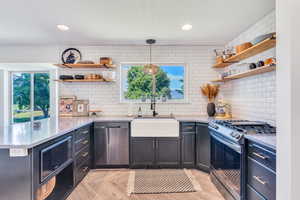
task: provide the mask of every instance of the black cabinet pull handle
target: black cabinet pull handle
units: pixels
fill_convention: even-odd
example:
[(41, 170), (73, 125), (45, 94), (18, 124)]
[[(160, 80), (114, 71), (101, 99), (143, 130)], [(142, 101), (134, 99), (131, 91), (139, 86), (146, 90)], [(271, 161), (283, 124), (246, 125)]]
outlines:
[(83, 170), (83, 172), (86, 172), (88, 169), (88, 167), (84, 167)]
[(110, 127), (105, 127), (108, 128), (121, 128), (121, 126), (108, 126)]
[(265, 156), (255, 152), (251, 153), (257, 157), (262, 158), (260, 159), (266, 160), (269, 158)]
[(82, 157), (85, 157), (90, 153), (86, 152), (83, 154), (82, 153)]
[(59, 168), (59, 165), (56, 165), (52, 168), (55, 170)]
[(267, 184), (268, 183), (264, 181), (260, 178), (262, 177), (254, 176), (252, 177), (258, 182), (263, 185)]
[(88, 140), (85, 140), (81, 143), (84, 145), (88, 143)]

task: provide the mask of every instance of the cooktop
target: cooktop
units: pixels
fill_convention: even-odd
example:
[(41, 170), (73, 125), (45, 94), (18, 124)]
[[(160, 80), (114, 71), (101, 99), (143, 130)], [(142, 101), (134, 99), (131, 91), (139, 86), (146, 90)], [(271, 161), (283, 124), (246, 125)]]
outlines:
[(245, 134), (276, 134), (276, 127), (272, 126), (267, 123), (258, 121), (239, 120), (215, 120), (214, 123), (220, 125), (224, 126), (231, 129), (241, 132), (242, 132)]
[(241, 143), (243, 139), (243, 136), (247, 134), (276, 134), (276, 127), (270, 125), (270, 124), (263, 122), (258, 121), (238, 120), (212, 120), (209, 124), (209, 128), (220, 134), (237, 142)]

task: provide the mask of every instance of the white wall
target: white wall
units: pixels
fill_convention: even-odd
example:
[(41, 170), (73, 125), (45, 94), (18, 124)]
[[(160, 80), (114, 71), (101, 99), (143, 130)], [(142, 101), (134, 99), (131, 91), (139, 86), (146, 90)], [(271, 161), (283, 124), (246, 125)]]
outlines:
[(0, 63), (56, 63), (60, 61), (60, 57), (59, 53), (58, 48), (57, 46), (5, 46), (1, 45), (0, 48)]
[[(253, 120), (259, 120), (268, 122), (276, 126), (276, 72), (268, 73), (259, 75), (236, 80), (225, 83), (221, 88), (224, 99), (229, 101), (232, 105), (232, 111), (234, 116), (239, 118)], [(275, 11), (273, 11), (267, 15), (255, 24), (250, 27), (226, 45), (229, 47), (235, 46), (252, 40), (256, 37), (263, 34), (275, 32), (276, 26), (276, 16)], [(270, 57), (275, 57), (276, 51), (274, 48), (242, 61), (242, 63), (255, 63), (260, 60), (264, 60)], [(242, 67), (241, 65), (235, 64), (226, 69), (234, 68), (237, 69)]]
[(277, 142), (277, 200), (298, 200), (300, 196), (299, 184), (300, 176), (300, 155), (299, 157), (300, 147), (299, 143), (300, 141), (299, 127), (300, 121), (300, 87), (299, 83), (300, 75), (300, 61), (299, 57), (300, 47), (300, 22), (299, 18), (300, 2), (299, 0), (277, 0), (277, 31), (278, 35), (277, 54), (278, 64), (280, 67), (277, 71)]
[[(172, 111), (175, 114), (189, 114), (193, 115), (206, 113), (206, 99), (202, 97), (199, 91), (199, 87), (203, 84), (217, 77), (216, 71), (211, 68), (214, 61), (213, 49), (223, 47), (207, 46), (155, 46), (153, 51), (154, 62), (186, 62), (189, 68), (189, 82), (188, 84), (189, 90), (188, 94), (189, 104), (170, 104), (158, 105), (158, 109), (161, 114), (167, 114)], [(276, 104), (276, 83), (275, 72), (265, 74), (246, 78), (226, 83), (221, 89), (221, 93), (223, 97), (231, 102), (234, 116), (245, 119), (266, 121), (276, 125), (276, 114), (275, 110)], [(75, 95), (82, 99), (89, 99), (91, 104), (91, 108), (102, 109), (104, 114), (111, 115), (124, 114), (128, 112), (128, 104), (121, 104), (119, 101), (120, 90), (119, 69), (117, 69), (117, 82), (108, 84), (99, 83), (71, 84), (60, 84), (59, 89), (59, 95)], [(136, 46), (78, 46), (83, 55), (83, 59), (98, 62), (100, 56), (110, 56), (118, 66), (120, 62), (147, 62), (148, 58), (148, 48), (145, 46)], [(42, 47), (43, 46), (32, 47), (0, 47), (0, 51), (4, 53), (0, 55), (0, 62), (33, 62), (60, 63), (60, 53), (67, 47), (48, 46)], [(227, 44), (227, 46), (233, 46), (248, 41), (259, 35), (275, 31), (275, 10)], [(256, 62), (260, 59), (264, 59), (275, 55), (275, 48), (264, 53), (248, 59), (244, 62)], [(80, 71), (72, 71), (60, 70), (59, 74), (80, 73)], [(149, 112), (149, 104), (143, 105), (143, 110)], [(132, 109), (137, 111), (137, 105)]]
[[(81, 99), (89, 99), (90, 101), (91, 108), (96, 109), (100, 109), (104, 111), (103, 115), (123, 115), (128, 113), (129, 104), (124, 103), (120, 103), (120, 81), (119, 66), (121, 62), (148, 62), (149, 56), (149, 48), (146, 46), (79, 46), (78, 48), (83, 54), (83, 59), (99, 62), (100, 56), (108, 56), (112, 57), (114, 62), (117, 66), (117, 83), (68, 83), (60, 84), (60, 95), (75, 95)], [(188, 67), (188, 103), (182, 104), (172, 104), (170, 103), (158, 105), (158, 112), (161, 114), (168, 114), (171, 112), (178, 115), (195, 115), (206, 114), (206, 108), (207, 100), (200, 93), (200, 86), (205, 83), (209, 82), (211, 79), (215, 79), (217, 75), (216, 71), (212, 69), (212, 65), (214, 62), (214, 56), (213, 49), (220, 47), (208, 46), (153, 46), (153, 62), (174, 63), (186, 63)], [(64, 70), (60, 70), (60, 74), (73, 74), (96, 73), (101, 70), (84, 71)], [(142, 104), (142, 110), (146, 113), (150, 114), (150, 108), (149, 104)], [(134, 104), (133, 109), (134, 113), (136, 113), (140, 104)]]
[[(91, 108), (96, 109), (102, 109), (105, 115), (123, 115), (128, 113), (129, 104), (120, 103), (119, 99), (120, 91), (119, 66), (120, 62), (147, 62), (149, 58), (149, 51), (147, 46), (139, 46), (134, 45), (130, 46), (80, 46), (75, 48), (80, 49), (83, 55), (83, 59), (98, 62), (100, 57), (107, 56), (112, 57), (117, 67), (117, 83), (96, 83), (60, 84), (59, 89), (59, 93), (55, 88), (51, 91), (56, 95), (75, 95), (82, 99), (89, 99), (91, 104)], [(205, 83), (216, 77), (217, 73), (211, 67), (214, 62), (214, 56), (213, 49), (221, 47), (209, 46), (155, 46), (153, 49), (153, 58), (154, 62), (171, 62), (186, 63), (188, 67), (188, 71), (189, 75), (188, 80), (188, 97), (189, 103), (181, 104), (158, 104), (158, 110), (160, 114), (169, 114), (170, 112), (183, 115), (186, 114), (194, 115), (205, 114), (207, 101), (200, 93), (200, 86)], [(60, 63), (60, 54), (66, 47), (47, 47), (0, 47), (0, 51), (6, 49), (4, 55), (0, 55), (0, 62), (4, 62), (9, 63), (0, 65), (5, 66), (6, 70), (40, 70), (46, 68), (50, 68), (49, 63)], [(77, 71), (60, 70), (60, 74), (64, 74), (71, 73), (75, 74), (81, 73)], [(150, 108), (149, 104), (142, 104), (144, 113), (150, 112)], [(132, 110), (136, 112), (139, 105), (135, 105)], [(94, 71), (86, 70), (85, 73), (90, 73)], [(98, 70), (93, 72), (99, 72)]]
[(1, 93), (0, 98), (0, 126), (4, 124), (4, 99), (3, 95), (4, 97), (4, 87), (5, 89), (4, 82), (4, 70), (1, 70), (0, 68), (0, 95)]

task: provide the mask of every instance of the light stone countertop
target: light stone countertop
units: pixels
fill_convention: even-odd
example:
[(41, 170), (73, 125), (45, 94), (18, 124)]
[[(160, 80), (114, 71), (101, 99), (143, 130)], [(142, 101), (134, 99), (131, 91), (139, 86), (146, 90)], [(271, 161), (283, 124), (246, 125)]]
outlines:
[(245, 135), (245, 138), (249, 140), (257, 143), (268, 147), (272, 149), (276, 150), (276, 135), (262, 134), (258, 134), (254, 135), (248, 134), (250, 135)]
[(93, 122), (93, 120), (88, 118), (59, 118), (55, 119), (49, 119), (41, 120), (41, 125), (39, 129), (33, 129), (31, 123), (15, 124), (10, 126), (4, 127), (0, 127), (0, 149), (16, 148), (20, 148), (29, 149), (33, 147), (63, 135), (76, 129), (83, 126)]
[[(119, 121), (132, 121), (135, 117), (119, 116), (101, 116), (99, 117), (71, 117), (53, 118), (49, 119), (41, 120), (41, 125), (39, 129), (33, 129), (31, 123), (25, 123), (12, 125), (5, 127), (0, 127), (0, 149), (21, 148), (25, 149), (29, 149), (48, 141), (56, 138), (72, 131), (86, 125), (90, 124), (94, 122)], [(208, 123), (208, 117), (200, 116), (181, 116), (175, 119), (179, 121), (188, 121)]]
[[(98, 117), (71, 117), (53, 118), (49, 119), (41, 120), (41, 127), (38, 129), (33, 129), (31, 123), (27, 123), (17, 124), (5, 127), (0, 127), (0, 149), (20, 148), (29, 149), (48, 141), (56, 138), (72, 131), (86, 125), (96, 122), (121, 121), (128, 122), (132, 121), (135, 117), (119, 116), (102, 116)], [(246, 138), (262, 144), (271, 148), (276, 149), (276, 136), (264, 135), (246, 135)], [(206, 116), (190, 116), (177, 116), (174, 118), (181, 122), (194, 122), (207, 123), (213, 119)]]

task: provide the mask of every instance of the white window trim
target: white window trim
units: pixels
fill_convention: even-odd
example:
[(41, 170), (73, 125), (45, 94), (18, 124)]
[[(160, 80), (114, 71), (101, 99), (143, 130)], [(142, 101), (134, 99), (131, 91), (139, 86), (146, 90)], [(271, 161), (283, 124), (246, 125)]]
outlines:
[[(153, 62), (153, 64), (158, 65), (175, 65), (179, 66), (178, 65), (184, 66), (184, 99), (182, 100), (168, 100), (165, 102), (159, 101), (156, 103), (161, 104), (187, 104), (191, 103), (189, 101), (189, 68), (188, 64), (183, 62)], [(120, 93), (119, 95), (120, 99), (120, 103), (131, 104), (129, 103), (148, 104), (151, 102), (147, 98), (146, 102), (142, 102), (141, 100), (127, 100), (124, 98), (122, 89), (123, 89), (122, 70), (122, 66), (125, 65), (145, 65), (150, 63), (148, 62), (120, 62), (120, 67), (119, 65), (120, 73), (119, 71), (120, 83), (120, 87), (119, 89)]]
[[(13, 111), (12, 107), (13, 103), (13, 82), (12, 75), (15, 73), (29, 73), (31, 77), (30, 81), (31, 83), (30, 97), (31, 101), (30, 100), (31, 111), (30, 109), (31, 114), (30, 121), (28, 122), (23, 122), (26, 123), (30, 123), (36, 121), (40, 121), (38, 120), (34, 120), (34, 116), (32, 114), (34, 111), (34, 104), (33, 106), (34, 100), (34, 80), (32, 76), (36, 73), (48, 73), (50, 78), (51, 78), (51, 72), (46, 70), (40, 70), (42, 71), (36, 70), (29, 71), (15, 70), (10, 70), (12, 71), (8, 71), (9, 77), (9, 94), (11, 95), (8, 95), (9, 101), (9, 123), (13, 125), (14, 124), (21, 124), (19, 123), (14, 123), (13, 118)], [(49, 112), (51, 117), (51, 103), (50, 105)], [(49, 102), (51, 99), (51, 93), (50, 91), (49, 99), (50, 97)], [(50, 88), (50, 84), (51, 84), (50, 82), (49, 86)], [(49, 89), (51, 90), (51, 88)]]

